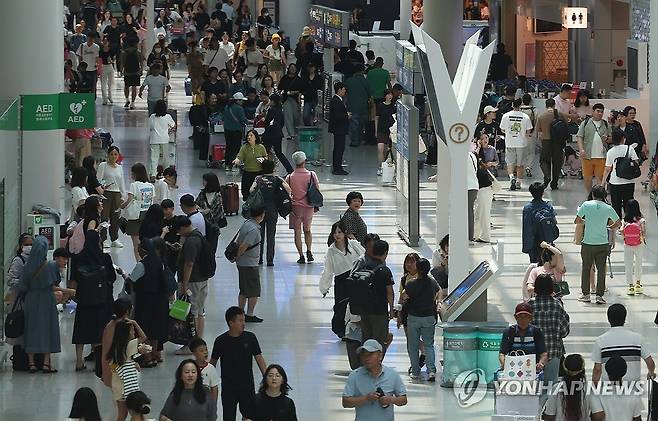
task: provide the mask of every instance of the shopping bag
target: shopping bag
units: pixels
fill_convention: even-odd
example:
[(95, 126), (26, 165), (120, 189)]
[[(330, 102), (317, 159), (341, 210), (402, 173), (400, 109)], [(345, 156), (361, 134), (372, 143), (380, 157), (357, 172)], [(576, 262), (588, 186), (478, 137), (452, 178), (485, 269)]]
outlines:
[(584, 226), (586, 226), (582, 223), (576, 223), (575, 226), (574, 234), (573, 243), (577, 245), (581, 245), (582, 243), (583, 238), (584, 234)]
[(167, 337), (169, 342), (180, 345), (188, 345), (191, 340), (196, 336), (195, 320), (194, 315), (190, 313), (183, 321), (169, 317), (168, 332)]
[(537, 379), (536, 368), (536, 354), (524, 354), (523, 351), (513, 351), (505, 357), (505, 363), (500, 377), (506, 380), (530, 380), (532, 381)]
[(190, 305), (189, 300), (186, 296), (181, 299), (177, 299), (170, 307), (169, 316), (174, 319), (182, 321), (185, 321), (190, 312), (191, 308), (191, 303)]
[(396, 169), (395, 163), (390, 163), (384, 162), (382, 165), (382, 182), (386, 184), (392, 183), (394, 182)]

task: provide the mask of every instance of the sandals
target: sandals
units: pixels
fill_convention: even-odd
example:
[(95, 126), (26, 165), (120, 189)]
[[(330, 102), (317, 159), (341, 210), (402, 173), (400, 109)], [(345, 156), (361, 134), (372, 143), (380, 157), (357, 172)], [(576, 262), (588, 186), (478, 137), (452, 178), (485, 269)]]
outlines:
[(28, 370), (30, 374), (33, 374), (37, 372), (38, 370), (37, 366), (33, 363), (31, 364), (29, 364), (29, 370)]
[(51, 367), (50, 365), (44, 364), (42, 367), (42, 371), (44, 374), (48, 374), (57, 373), (58, 371), (58, 370)]
[(75, 371), (78, 372), (84, 371), (86, 370), (86, 366), (84, 365), (80, 366), (76, 366)]

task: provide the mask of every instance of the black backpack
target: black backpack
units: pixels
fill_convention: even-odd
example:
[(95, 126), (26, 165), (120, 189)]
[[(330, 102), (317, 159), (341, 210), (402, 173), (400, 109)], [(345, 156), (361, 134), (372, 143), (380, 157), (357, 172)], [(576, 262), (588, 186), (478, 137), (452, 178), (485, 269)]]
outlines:
[(565, 121), (559, 118), (558, 111), (554, 109), (553, 111), (554, 115), (554, 118), (550, 125), (550, 133), (551, 141), (559, 142), (565, 144), (571, 136), (568, 123)]
[(375, 290), (376, 288), (374, 276), (377, 270), (384, 266), (382, 263), (372, 268), (368, 268), (365, 259), (359, 259), (355, 264), (349, 276), (349, 304), (351, 313), (357, 315), (363, 315), (368, 305), (377, 299)]
[(626, 153), (624, 157), (620, 157), (615, 159), (615, 167), (616, 175), (621, 178), (629, 180), (635, 179), (641, 175), (641, 171), (640, 166), (638, 162), (633, 160), (629, 157), (629, 153), (631, 146), (628, 144)]
[(202, 245), (200, 254), (197, 256), (197, 260), (196, 264), (198, 265), (199, 273), (202, 277), (209, 279), (215, 275), (216, 269), (215, 251), (206, 238), (200, 232), (196, 231), (198, 239), (200, 238)]
[(507, 113), (513, 110), (513, 101), (505, 98), (502, 98), (498, 103), (498, 110), (496, 113), (496, 121), (501, 122), (502, 120), (502, 116)]

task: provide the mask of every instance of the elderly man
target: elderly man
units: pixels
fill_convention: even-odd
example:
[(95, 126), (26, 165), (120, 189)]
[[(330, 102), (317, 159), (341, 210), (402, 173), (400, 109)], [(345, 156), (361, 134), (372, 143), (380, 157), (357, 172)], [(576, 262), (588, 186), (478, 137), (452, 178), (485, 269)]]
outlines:
[(342, 404), (344, 408), (356, 408), (356, 420), (363, 421), (394, 421), (394, 405), (403, 406), (407, 404), (406, 388), (399, 374), (393, 369), (382, 365), (383, 351), (382, 345), (373, 338), (365, 341), (357, 351), (361, 359), (362, 366), (352, 371), (348, 377), (343, 393)]

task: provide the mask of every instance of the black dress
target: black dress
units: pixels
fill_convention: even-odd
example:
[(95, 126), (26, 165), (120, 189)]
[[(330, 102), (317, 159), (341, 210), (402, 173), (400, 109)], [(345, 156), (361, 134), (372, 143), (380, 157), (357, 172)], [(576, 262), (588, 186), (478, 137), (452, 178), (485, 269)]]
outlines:
[[(111, 304), (113, 300), (112, 289), (110, 286), (107, 296), (102, 304), (94, 306), (78, 304), (76, 310), (72, 339), (72, 344), (100, 344), (103, 330), (112, 317)], [(109, 255), (104, 255), (101, 248), (100, 237), (98, 231), (94, 230), (86, 230), (88, 222), (84, 220), (85, 228), (85, 244), (83, 249), (77, 256), (77, 267), (90, 266), (105, 266), (107, 271), (107, 276), (108, 282), (112, 283), (116, 277)]]
[(141, 262), (144, 267), (145, 275), (134, 281), (135, 303), (134, 317), (149, 339), (156, 340), (161, 342), (165, 340), (167, 336), (167, 326), (169, 306), (168, 295), (166, 291), (163, 273), (163, 267), (164, 263), (154, 250), (151, 241), (144, 241), (143, 246), (148, 249), (147, 255)]

